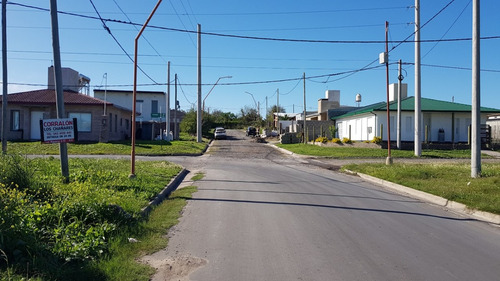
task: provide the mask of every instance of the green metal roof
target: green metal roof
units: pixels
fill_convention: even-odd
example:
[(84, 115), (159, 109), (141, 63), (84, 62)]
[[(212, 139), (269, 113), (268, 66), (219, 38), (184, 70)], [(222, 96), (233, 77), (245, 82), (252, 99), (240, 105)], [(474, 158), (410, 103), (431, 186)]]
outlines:
[[(421, 98), (421, 112), (471, 112), (471, 105), (449, 102), (437, 100), (426, 98)], [(378, 111), (386, 111), (387, 109), (386, 102), (380, 102), (360, 108), (339, 116), (333, 117), (332, 120), (368, 113)], [(414, 96), (408, 97), (401, 100), (401, 111), (414, 111), (415, 101)], [(500, 109), (489, 108), (487, 107), (481, 107), (480, 109), (481, 113), (500, 113)], [(394, 102), (390, 102), (389, 107), (390, 111), (397, 111), (397, 101), (392, 101)]]

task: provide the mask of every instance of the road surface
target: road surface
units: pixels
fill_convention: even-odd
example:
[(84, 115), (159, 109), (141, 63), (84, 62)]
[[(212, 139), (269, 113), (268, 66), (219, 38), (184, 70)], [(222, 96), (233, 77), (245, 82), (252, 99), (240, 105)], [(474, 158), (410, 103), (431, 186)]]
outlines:
[(200, 158), (177, 158), (190, 170), (204, 171), (205, 177), (195, 185), (200, 189), (188, 203), (179, 224), (170, 231), (168, 248), (144, 259), (159, 269), (153, 280), (365, 280), (500, 280), (500, 228), (446, 210), (414, 199), (390, 192), (358, 178), (308, 164), (307, 160), (298, 161), (265, 144), (257, 143), (240, 131), (228, 130), (228, 139), (214, 141), (208, 153)]

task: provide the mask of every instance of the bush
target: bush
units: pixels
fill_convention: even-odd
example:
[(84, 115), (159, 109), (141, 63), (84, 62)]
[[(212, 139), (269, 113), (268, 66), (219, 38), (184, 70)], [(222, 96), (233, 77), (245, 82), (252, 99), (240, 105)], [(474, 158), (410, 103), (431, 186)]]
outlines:
[(323, 143), (327, 143), (328, 142), (328, 138), (326, 137), (319, 137), (315, 139), (315, 142)]
[(353, 142), (348, 138), (343, 138), (342, 141), (342, 143), (346, 144), (350, 144)]
[(338, 138), (333, 138), (331, 141), (333, 143), (340, 144), (343, 142)]
[(380, 144), (382, 141), (381, 137), (379, 137), (375, 136), (372, 140), (371, 142), (376, 144)]

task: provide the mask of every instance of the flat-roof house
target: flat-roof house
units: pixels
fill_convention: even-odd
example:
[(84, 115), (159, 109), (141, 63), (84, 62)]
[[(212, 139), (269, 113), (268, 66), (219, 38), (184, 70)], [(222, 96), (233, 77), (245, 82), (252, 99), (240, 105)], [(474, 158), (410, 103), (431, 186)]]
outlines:
[[(78, 138), (79, 141), (100, 141), (104, 142), (128, 139), (131, 135), (131, 111), (127, 109), (102, 100), (72, 91), (66, 90), (63, 91), (65, 111), (63, 115), (67, 118), (77, 118)], [(44, 119), (57, 119), (56, 100), (55, 89), (43, 89), (39, 90), (8, 94), (7, 98), (9, 125), (7, 135), (8, 140), (41, 140), (39, 120)]]
[[(422, 120), (421, 127), (422, 137), (421, 141), (436, 142), (448, 142), (455, 143), (468, 141), (468, 128), (471, 123), (471, 106), (469, 105), (426, 98), (421, 98), (421, 112)], [(336, 124), (339, 138), (347, 138), (358, 141), (371, 140), (376, 136), (382, 136), (382, 140), (387, 140), (387, 102), (380, 102), (374, 104), (359, 108), (342, 115), (332, 117)], [(401, 99), (401, 141), (414, 142), (414, 104), (415, 100), (413, 96)], [(397, 130), (397, 101), (395, 100), (389, 103), (390, 117), (390, 125), (391, 141), (395, 141)], [(481, 111), (480, 120), (481, 124), (485, 124), (489, 114), (500, 113), (500, 109), (481, 107)]]

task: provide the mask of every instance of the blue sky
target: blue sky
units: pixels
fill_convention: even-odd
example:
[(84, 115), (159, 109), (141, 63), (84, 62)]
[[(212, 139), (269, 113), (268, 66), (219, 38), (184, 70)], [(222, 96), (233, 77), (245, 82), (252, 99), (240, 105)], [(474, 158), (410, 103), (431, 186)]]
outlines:
[[(268, 107), (276, 104), (279, 89), (279, 104), (288, 112), (299, 112), (303, 110), (303, 82), (299, 78), (306, 74), (307, 111), (317, 111), (317, 100), (324, 97), (326, 90), (341, 90), (341, 105), (355, 106), (355, 94), (362, 94), (361, 106), (385, 100), (386, 88), (385, 68), (381, 67), (348, 75), (342, 73), (360, 69), (372, 63), (385, 48), (385, 21), (389, 21), (389, 40), (400, 41), (413, 34), (414, 0), (358, 1), (281, 1), (239, 1), (163, 0), (149, 25), (161, 28), (147, 28), (139, 42), (139, 65), (150, 78), (140, 72), (138, 76), (139, 90), (166, 91), (167, 73), (167, 61), (171, 61), (171, 81), (177, 72), (179, 78), (178, 99), (182, 109), (187, 110), (195, 105), (197, 97), (197, 34), (163, 29), (168, 28), (195, 31), (198, 22), (203, 32), (251, 37), (319, 41), (364, 41), (365, 43), (290, 42), (285, 40), (267, 40), (208, 35), (202, 35), (202, 77), (204, 98), (220, 76), (232, 76), (231, 80), (222, 78), (206, 100), (206, 109), (238, 113), (242, 107), (256, 107), (251, 94), (260, 105), (261, 114), (265, 111), (267, 96)], [(59, 17), (61, 57), (63, 67), (70, 67), (91, 78), (91, 88), (104, 88), (103, 74), (107, 73), (108, 89), (132, 90), (133, 76), (133, 64), (98, 19), (88, 17), (98, 16), (90, 0), (58, 0)], [(52, 64), (52, 47), (50, 23), (49, 1), (13, 0), (7, 4), (9, 93), (46, 88), (48, 67)], [(422, 43), (422, 97), (471, 104), (471, 40)], [(472, 37), (472, 0), (421, 0), (421, 25), (434, 18), (421, 28), (421, 40), (458, 39)], [(481, 36), (494, 38), (481, 40), (481, 105), (500, 109), (500, 24), (498, 20), (500, 5), (496, 0), (481, 1)], [(102, 19), (143, 24), (158, 1), (92, 0)], [(390, 52), (390, 62), (395, 64), (400, 58), (404, 62), (404, 83), (408, 83), (408, 96), (414, 96), (414, 43), (402, 43)], [(106, 25), (119, 43), (132, 58), (134, 53), (134, 39), (139, 31), (131, 25), (106, 20)], [(397, 83), (397, 65), (390, 65), (390, 83)], [(398, 43), (389, 43), (390, 50)], [(380, 66), (377, 61), (369, 66)]]

